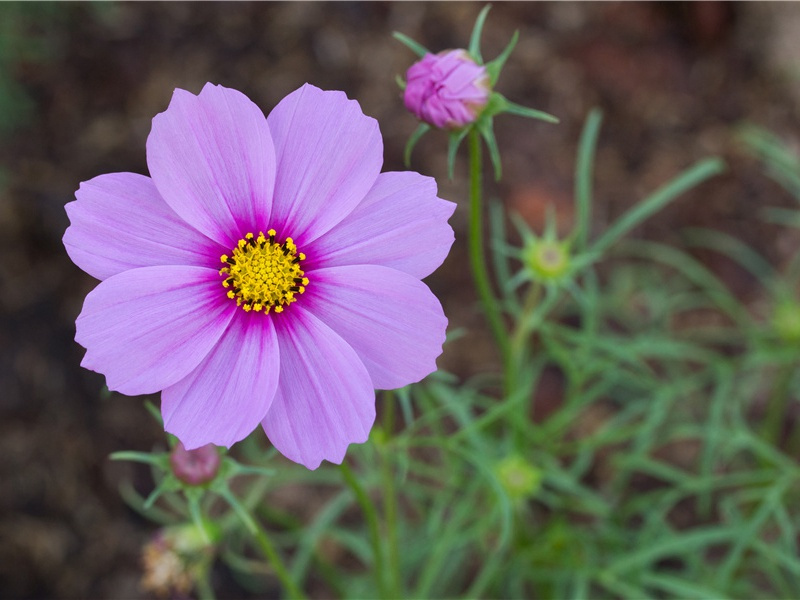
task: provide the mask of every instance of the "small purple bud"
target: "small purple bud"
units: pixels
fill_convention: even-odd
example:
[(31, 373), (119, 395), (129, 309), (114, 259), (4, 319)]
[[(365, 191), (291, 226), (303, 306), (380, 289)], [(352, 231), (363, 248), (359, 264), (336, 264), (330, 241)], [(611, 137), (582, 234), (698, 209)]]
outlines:
[(489, 76), (485, 67), (476, 63), (464, 49), (443, 51), (438, 54), (428, 54), (409, 68), (404, 96), (404, 103), (407, 109), (419, 119), (440, 129), (458, 129), (474, 122), (488, 102), (490, 94)]
[(181, 481), (189, 485), (201, 485), (209, 482), (214, 479), (219, 469), (220, 463), (220, 457), (215, 445), (209, 444), (193, 450), (187, 451), (182, 443), (178, 441), (170, 456), (170, 462), (174, 475)]

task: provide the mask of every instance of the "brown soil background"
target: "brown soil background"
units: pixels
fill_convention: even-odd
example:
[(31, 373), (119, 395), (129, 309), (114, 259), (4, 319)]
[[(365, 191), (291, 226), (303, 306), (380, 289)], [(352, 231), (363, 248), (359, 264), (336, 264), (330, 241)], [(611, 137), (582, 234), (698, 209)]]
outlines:
[[(32, 102), (28, 117), (0, 138), (0, 163), (5, 173), (0, 198), (0, 594), (1, 598), (141, 598), (139, 550), (155, 527), (128, 509), (117, 494), (120, 482), (139, 474), (127, 465), (108, 462), (108, 453), (124, 449), (149, 450), (164, 439), (139, 399), (101, 398), (102, 377), (78, 367), (84, 351), (72, 340), (83, 297), (96, 283), (69, 262), (60, 241), (68, 222), (63, 209), (80, 182), (113, 170), (146, 173), (145, 142), (153, 115), (165, 109), (175, 86), (198, 92), (207, 80), (241, 90), (266, 111), (304, 82), (344, 91), (380, 122), (385, 141), (385, 170), (402, 169), (402, 148), (417, 122), (405, 112), (394, 78), (410, 65), (415, 56), (390, 37), (398, 29), (434, 51), (466, 45), (480, 3), (308, 3), (158, 3), (37, 5), (0, 4), (0, 20), (19, 19), (11, 33), (42, 48), (41, 53), (14, 55), (14, 45), (4, 47), (3, 66)], [(694, 161), (714, 153), (727, 159), (730, 171), (690, 193), (634, 234), (678, 245), (682, 226), (708, 226), (731, 232), (779, 263), (798, 249), (798, 235), (757, 219), (761, 206), (791, 206), (793, 201), (737, 146), (732, 127), (744, 121), (762, 124), (796, 145), (800, 139), (799, 65), (800, 6), (789, 4), (724, 3), (552, 3), (499, 3), (491, 10), (483, 36), (484, 58), (494, 58), (517, 28), (521, 39), (496, 87), (511, 100), (559, 115), (559, 126), (504, 116), (497, 119), (496, 130), (505, 166), (503, 183), (488, 182), (489, 195), (521, 213), (535, 229), (541, 227), (546, 205), (555, 204), (563, 226), (569, 225), (575, 150), (583, 120), (591, 107), (600, 106), (605, 115), (596, 168), (595, 230)], [(445, 265), (427, 281), (442, 300), (453, 327), (468, 327), (469, 337), (448, 347), (439, 365), (462, 375), (497, 367), (475, 303), (466, 263), (464, 157), (460, 155), (455, 182), (446, 181), (445, 136), (430, 133), (416, 148), (411, 168), (438, 178), (441, 196), (461, 204), (452, 221), (458, 241)], [(752, 281), (723, 259), (707, 256), (710, 263), (743, 298), (756, 303), (759, 294)], [(220, 596), (234, 597), (244, 592), (221, 580)], [(32, 11), (34, 18), (18, 19), (19, 11)], [(146, 491), (149, 480), (136, 481)]]

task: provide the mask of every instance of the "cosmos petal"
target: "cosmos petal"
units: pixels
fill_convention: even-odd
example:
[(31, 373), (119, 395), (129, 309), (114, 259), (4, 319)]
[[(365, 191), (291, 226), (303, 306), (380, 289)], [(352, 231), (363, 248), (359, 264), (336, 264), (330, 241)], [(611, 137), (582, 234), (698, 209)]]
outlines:
[(308, 268), (361, 264), (377, 264), (400, 270), (419, 278), (429, 275), (443, 262), (454, 240), (453, 230), (447, 222), (454, 211), (456, 204), (437, 198), (436, 180), (412, 172), (382, 172), (361, 203), (336, 227), (308, 246), (306, 253), (309, 257)]
[(164, 202), (150, 178), (132, 173), (113, 173), (99, 176), (82, 183), (76, 194), (77, 201), (68, 203), (65, 207), (71, 223), (63, 238), (64, 245), (72, 261), (90, 275), (101, 280), (126, 270), (139, 267), (163, 265), (215, 265), (225, 249), (198, 232), (184, 221)]
[(337, 334), (297, 303), (291, 306), (281, 318), (275, 319), (281, 355), (278, 391), (262, 425), (270, 441), (284, 456), (311, 469), (316, 469), (323, 460), (341, 464), (349, 444), (366, 442), (375, 417), (375, 396), (369, 374), (354, 350)]
[(277, 386), (280, 360), (276, 333), (271, 319), (265, 315), (237, 310), (228, 328), (215, 346), (195, 370), (183, 379), (162, 391), (162, 413), (166, 431), (178, 437), (188, 450), (210, 443), (227, 447), (249, 435), (259, 424), (266, 414), (273, 400)]
[(167, 110), (155, 116), (147, 143), (147, 162), (153, 181), (164, 199), (179, 216), (208, 237), (229, 248), (247, 233), (266, 228), (272, 204), (275, 169), (274, 147), (267, 122), (261, 110), (241, 92), (208, 83), (198, 96), (177, 88)]
[(275, 196), (271, 224), (278, 232), (279, 236), (291, 236), (301, 247), (328, 231), (350, 213), (369, 191), (379, 174), (383, 159), (383, 146), (377, 121), (364, 115), (356, 101), (348, 99), (343, 92), (322, 90), (306, 84), (282, 100), (267, 117), (274, 142), (277, 165)]
[(405, 273), (382, 266), (361, 265), (338, 267), (314, 271), (308, 274), (310, 282), (303, 300), (312, 312), (345, 340), (357, 353), (369, 372), (374, 388), (395, 389), (420, 380), (437, 369), (436, 358), (441, 354), (447, 323), (440, 303), (425, 284)]
[(236, 306), (224, 297), (217, 272), (211, 269), (186, 266), (154, 266), (128, 270), (108, 278), (87, 295), (82, 311), (76, 322), (76, 341), (87, 349), (81, 366), (105, 375), (109, 389), (132, 395), (156, 392), (178, 382), (195, 369), (216, 344), (230, 322)]

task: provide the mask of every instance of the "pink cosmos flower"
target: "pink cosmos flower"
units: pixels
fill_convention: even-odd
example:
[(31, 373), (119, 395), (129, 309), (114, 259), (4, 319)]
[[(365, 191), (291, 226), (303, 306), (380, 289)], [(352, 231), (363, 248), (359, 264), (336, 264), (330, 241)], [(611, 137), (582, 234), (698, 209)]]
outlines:
[(322, 460), (341, 462), (349, 444), (366, 441), (375, 416), (374, 388), (393, 389), (417, 381), (434, 371), (448, 324), (439, 302), (421, 280), (442, 263), (454, 239), (448, 220), (455, 205), (437, 198), (435, 181), (413, 172), (381, 172), (383, 147), (378, 124), (343, 94), (305, 85), (282, 100), (266, 118), (257, 106), (239, 92), (207, 83), (198, 96), (177, 88), (166, 111), (156, 116), (146, 145), (150, 177), (129, 173), (105, 174), (83, 183), (66, 209), (71, 223), (63, 238), (73, 262), (101, 282), (87, 297), (76, 323), (76, 339), (87, 351), (81, 365), (105, 375), (109, 389), (132, 395), (161, 391), (164, 426), (190, 450), (210, 443), (229, 447), (261, 424), (274, 446), (287, 457), (314, 470)]
[(465, 50), (458, 49), (435, 54), (427, 54), (408, 69), (404, 100), (405, 107), (419, 119), (441, 129), (458, 129), (475, 121), (480, 112), (487, 104), (490, 94), (489, 77), (485, 67), (476, 63)]

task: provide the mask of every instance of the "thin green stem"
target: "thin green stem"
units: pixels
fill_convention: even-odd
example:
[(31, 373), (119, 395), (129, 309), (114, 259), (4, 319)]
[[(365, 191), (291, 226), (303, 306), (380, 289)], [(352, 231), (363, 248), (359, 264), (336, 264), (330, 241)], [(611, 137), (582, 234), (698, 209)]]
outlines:
[(384, 430), (385, 441), (381, 448), (381, 472), (384, 504), (383, 505), (384, 517), (386, 525), (388, 546), (389, 589), (392, 598), (404, 597), (400, 589), (400, 576), (397, 519), (397, 501), (395, 488), (394, 471), (392, 467), (391, 455), (389, 444), (394, 432), (395, 404), (395, 399), (390, 390), (384, 393), (384, 405), (385, 409), (383, 426)]
[(506, 392), (509, 395), (512, 382), (511, 355), (508, 333), (502, 321), (498, 303), (491, 288), (485, 257), (483, 238), (482, 179), (482, 161), (480, 135), (476, 128), (472, 128), (468, 135), (469, 157), (469, 175), (470, 181), (469, 192), (470, 204), (469, 237), (470, 264), (478, 294), (495, 340), (500, 351), (504, 368)]
[(531, 317), (537, 306), (540, 301), (542, 286), (534, 281), (526, 295), (521, 315), (512, 334), (510, 344), (511, 353), (509, 360), (511, 364), (508, 370), (508, 374), (510, 379), (509, 385), (512, 389), (515, 387), (520, 368), (526, 356), (526, 344), (532, 332), (532, 328)]
[(776, 447), (780, 447), (781, 435), (786, 417), (787, 407), (792, 376), (794, 372), (792, 366), (782, 366), (776, 384), (768, 403), (764, 420), (762, 426), (762, 437)]
[(218, 491), (223, 498), (228, 502), (255, 540), (258, 546), (291, 598), (304, 600), (305, 596), (294, 581), (266, 532), (260, 524), (226, 487)]
[(383, 549), (382, 545), (377, 511), (374, 504), (346, 462), (341, 462), (340, 469), (345, 481), (354, 493), (355, 497), (363, 512), (367, 522), (375, 561), (374, 570), (377, 585), (381, 599), (390, 597), (385, 583)]

